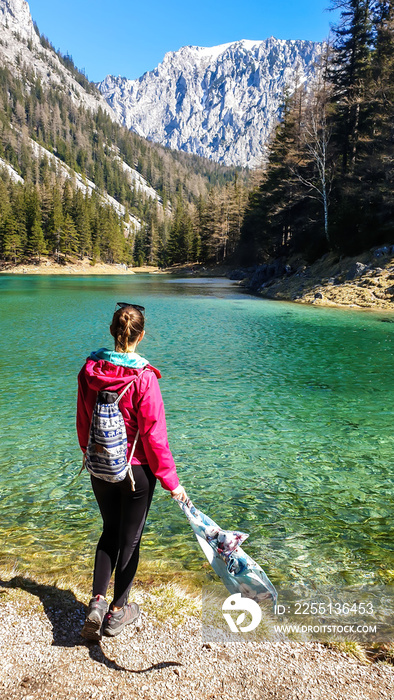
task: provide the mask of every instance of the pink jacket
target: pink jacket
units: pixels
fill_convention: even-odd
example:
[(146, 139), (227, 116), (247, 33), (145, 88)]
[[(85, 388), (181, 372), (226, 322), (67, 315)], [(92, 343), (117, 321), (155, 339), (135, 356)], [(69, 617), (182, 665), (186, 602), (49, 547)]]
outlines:
[[(120, 401), (119, 406), (124, 418), (128, 440), (128, 456), (130, 455), (135, 436), (138, 428), (140, 432), (131, 465), (148, 464), (150, 468), (165, 490), (174, 490), (179, 484), (175, 464), (168, 443), (164, 407), (158, 381), (161, 376), (160, 372), (148, 363), (141, 377), (136, 380)], [(121, 392), (132, 379), (141, 374), (142, 370), (113, 364), (105, 360), (95, 360), (88, 358), (78, 376), (77, 425), (77, 430), (80, 447), (84, 453), (88, 443), (91, 419), (98, 391), (104, 390)]]

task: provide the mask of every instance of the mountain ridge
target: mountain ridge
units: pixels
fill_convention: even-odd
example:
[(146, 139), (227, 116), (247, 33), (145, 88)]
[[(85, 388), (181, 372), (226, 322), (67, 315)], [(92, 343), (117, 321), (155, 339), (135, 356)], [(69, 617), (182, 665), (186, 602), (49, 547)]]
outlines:
[(266, 145), (279, 116), (285, 90), (290, 92), (303, 83), (310, 83), (314, 76), (314, 65), (322, 53), (324, 43), (305, 40), (286, 40), (270, 37), (263, 40), (240, 40), (211, 47), (185, 46), (176, 51), (167, 52), (156, 68), (133, 80), (122, 77), (108, 76), (97, 85), (120, 122), (139, 135), (168, 147), (207, 157), (222, 164), (253, 167), (260, 163), (266, 152)]

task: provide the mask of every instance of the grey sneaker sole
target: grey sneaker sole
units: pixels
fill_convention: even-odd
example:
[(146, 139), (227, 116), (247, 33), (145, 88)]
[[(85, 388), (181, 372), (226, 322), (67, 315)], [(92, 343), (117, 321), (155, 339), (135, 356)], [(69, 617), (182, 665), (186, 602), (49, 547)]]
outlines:
[(86, 619), (83, 627), (80, 634), (84, 638), (91, 641), (98, 641), (102, 638), (102, 634), (101, 630), (103, 621), (105, 615), (105, 611), (103, 609), (101, 610), (96, 607), (90, 611)]
[(122, 632), (125, 626), (133, 623), (136, 627), (140, 626), (141, 622), (141, 616), (139, 612), (136, 618), (132, 619), (133, 620), (128, 620), (123, 623), (118, 625), (116, 628), (112, 629), (108, 626), (104, 626), (103, 630), (103, 634), (108, 637), (112, 637), (116, 636)]
[(98, 641), (102, 638), (101, 628), (102, 624), (100, 621), (87, 619), (85, 622), (83, 627), (81, 631), (81, 636), (87, 640), (92, 641)]

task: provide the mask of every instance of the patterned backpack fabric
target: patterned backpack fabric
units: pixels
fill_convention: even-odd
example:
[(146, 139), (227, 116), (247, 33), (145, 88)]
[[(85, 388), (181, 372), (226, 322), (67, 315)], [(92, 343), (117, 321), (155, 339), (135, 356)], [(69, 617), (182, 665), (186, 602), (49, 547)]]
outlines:
[(96, 477), (109, 482), (118, 482), (124, 480), (129, 472), (133, 491), (136, 489), (131, 466), (131, 462), (140, 432), (137, 431), (129, 460), (127, 460), (127, 434), (123, 416), (119, 408), (119, 402), (141, 373), (129, 383), (119, 396), (116, 392), (103, 391), (98, 394), (92, 417), (89, 440), (85, 456), (85, 468)]

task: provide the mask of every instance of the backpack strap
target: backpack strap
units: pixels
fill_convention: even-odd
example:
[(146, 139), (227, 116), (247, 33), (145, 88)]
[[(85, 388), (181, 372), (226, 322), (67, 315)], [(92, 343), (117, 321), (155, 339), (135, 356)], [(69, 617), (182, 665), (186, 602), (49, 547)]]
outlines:
[[(132, 448), (130, 456), (128, 462), (128, 470), (130, 477), (131, 481), (131, 485), (132, 491), (135, 491), (135, 482), (132, 469), (131, 462), (133, 457), (140, 433), (138, 429), (137, 431)], [(134, 382), (141, 376), (143, 372), (145, 372), (147, 368), (144, 368), (125, 388), (118, 397), (115, 403), (118, 404), (122, 398)]]
[(125, 388), (118, 397), (116, 401), (113, 403), (119, 404), (120, 401), (128, 390), (129, 390), (133, 383), (145, 372), (147, 368), (145, 367), (137, 376), (133, 378), (133, 379)]
[(135, 490), (135, 482), (133, 474), (131, 462), (133, 457), (140, 433), (138, 429), (137, 431), (132, 448), (130, 456), (128, 462), (128, 469), (131, 481), (131, 487), (134, 492)]

